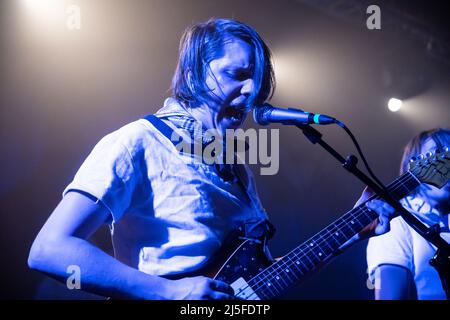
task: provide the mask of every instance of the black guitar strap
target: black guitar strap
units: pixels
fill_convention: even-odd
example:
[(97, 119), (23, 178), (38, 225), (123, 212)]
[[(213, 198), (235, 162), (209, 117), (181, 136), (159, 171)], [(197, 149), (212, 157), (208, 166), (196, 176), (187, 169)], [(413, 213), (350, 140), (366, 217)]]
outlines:
[[(173, 137), (174, 130), (158, 117), (152, 114), (147, 115), (143, 118), (148, 121), (168, 139), (175, 145), (180, 141), (173, 141), (172, 137)], [(217, 173), (224, 181), (231, 181), (237, 178), (232, 170), (231, 165), (223, 163), (224, 164), (215, 163), (214, 166)], [(194, 148), (190, 149), (194, 151)]]

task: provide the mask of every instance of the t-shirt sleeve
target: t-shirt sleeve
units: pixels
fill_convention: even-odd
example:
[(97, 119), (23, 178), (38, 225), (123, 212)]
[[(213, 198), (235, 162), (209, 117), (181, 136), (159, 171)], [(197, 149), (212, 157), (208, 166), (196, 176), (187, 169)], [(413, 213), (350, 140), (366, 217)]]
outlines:
[(114, 223), (119, 220), (130, 205), (134, 190), (138, 184), (139, 176), (135, 169), (133, 159), (127, 146), (129, 140), (119, 130), (106, 136), (98, 142), (81, 166), (75, 175), (73, 181), (67, 186), (63, 192), (63, 197), (70, 191), (76, 190), (88, 193), (103, 203), (110, 210)]
[(370, 238), (368, 242), (367, 251), (367, 259), (369, 279), (374, 283), (375, 279), (375, 272), (377, 267), (383, 264), (391, 264), (404, 267), (410, 270), (414, 273), (413, 266), (413, 250), (410, 230), (408, 226), (401, 217), (396, 217), (390, 223), (391, 229), (388, 233), (378, 236)]

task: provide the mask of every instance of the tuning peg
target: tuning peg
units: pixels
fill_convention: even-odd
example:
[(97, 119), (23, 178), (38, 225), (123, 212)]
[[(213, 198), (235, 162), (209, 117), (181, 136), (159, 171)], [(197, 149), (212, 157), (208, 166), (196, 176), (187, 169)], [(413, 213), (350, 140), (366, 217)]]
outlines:
[(425, 157), (429, 158), (433, 156), (434, 154), (435, 153), (430, 151), (426, 153)]
[(439, 154), (441, 159), (445, 159), (446, 157), (447, 152), (448, 154), (449, 148), (447, 145), (446, 148), (445, 146), (440, 154)]

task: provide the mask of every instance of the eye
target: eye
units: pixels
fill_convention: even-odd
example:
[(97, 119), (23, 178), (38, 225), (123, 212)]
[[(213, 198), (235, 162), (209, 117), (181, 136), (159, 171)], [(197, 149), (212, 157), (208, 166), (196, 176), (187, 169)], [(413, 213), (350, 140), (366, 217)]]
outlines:
[(228, 70), (224, 73), (230, 78), (238, 81), (242, 81), (247, 79), (251, 77), (251, 73), (249, 71), (243, 70)]

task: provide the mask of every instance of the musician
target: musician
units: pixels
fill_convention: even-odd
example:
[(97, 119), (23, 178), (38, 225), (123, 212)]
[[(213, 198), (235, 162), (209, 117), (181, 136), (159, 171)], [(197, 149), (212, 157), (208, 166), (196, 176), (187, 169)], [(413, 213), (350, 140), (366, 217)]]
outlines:
[[(375, 287), (375, 299), (447, 299), (437, 271), (429, 264), (429, 260), (434, 256), (437, 248), (422, 237), (405, 222), (400, 216), (391, 220), (391, 231), (378, 237), (374, 237), (369, 240), (367, 251), (367, 259), (369, 275)], [(448, 182), (443, 188), (439, 189), (431, 185), (423, 184), (402, 202), (404, 206), (424, 223), (429, 226), (438, 224), (441, 229), (441, 236), (449, 242), (450, 238), (449, 227), (450, 197), (450, 185)], [(401, 163), (400, 174), (406, 172), (409, 161), (420, 154), (424, 155), (428, 152), (442, 151), (450, 145), (450, 129), (434, 129), (427, 131), (423, 131), (411, 139), (405, 147)]]
[[(62, 199), (35, 239), (29, 255), (29, 266), (63, 281), (67, 278), (66, 268), (72, 264), (81, 268), (81, 289), (114, 298), (146, 299), (233, 299), (233, 290), (229, 284), (203, 276), (191, 276), (208, 264), (232, 234), (241, 232), (248, 236), (269, 237), (273, 230), (259, 200), (251, 173), (246, 166), (216, 162), (211, 166), (189, 152), (179, 152), (171, 138), (174, 132), (187, 137), (200, 137), (202, 147), (211, 143), (206, 131), (213, 130), (223, 135), (227, 129), (239, 128), (253, 107), (261, 104), (271, 97), (274, 87), (274, 76), (269, 49), (254, 29), (235, 20), (213, 19), (188, 27), (181, 40), (179, 61), (172, 82), (172, 95), (154, 116), (132, 122), (101, 139), (80, 167), (73, 180), (64, 190)], [(115, 257), (111, 257), (89, 242), (89, 237), (103, 224), (110, 224)], [(380, 220), (384, 222), (393, 210), (375, 202), (370, 205), (380, 214)], [(384, 223), (367, 231), (366, 235), (387, 231), (388, 223)]]

